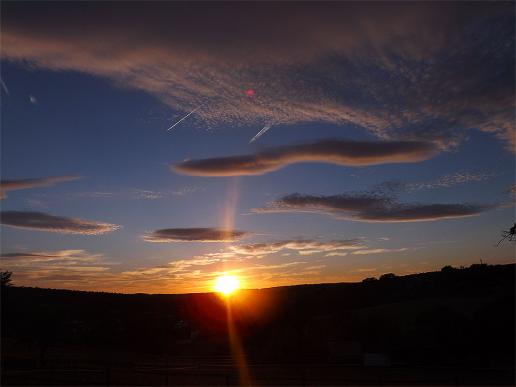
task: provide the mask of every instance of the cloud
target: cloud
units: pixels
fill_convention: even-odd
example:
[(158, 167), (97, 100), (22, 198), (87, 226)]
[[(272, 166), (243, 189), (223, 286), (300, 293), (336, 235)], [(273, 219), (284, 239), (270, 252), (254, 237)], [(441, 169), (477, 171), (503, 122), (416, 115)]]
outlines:
[[(319, 270), (325, 265), (311, 266), (305, 266), (308, 262), (297, 261), (278, 263), (248, 265), (244, 266), (239, 265), (237, 261), (225, 261), (207, 256), (194, 257), (196, 258), (173, 261), (165, 265), (154, 267), (141, 268), (120, 273), (119, 280), (135, 284), (141, 287), (146, 286), (153, 289), (160, 285), (167, 286), (173, 284), (183, 291), (187, 289), (197, 291), (212, 291), (213, 282), (216, 277), (225, 274), (238, 275), (245, 287), (254, 287), (266, 284), (270, 286), (289, 283), (288, 280), (298, 277), (303, 277), (307, 278), (319, 274)], [(158, 287), (158, 291), (163, 290)], [(282, 281), (278, 282), (281, 277)]]
[(367, 249), (355, 251), (351, 252), (351, 254), (360, 255), (364, 255), (377, 254), (384, 253), (401, 252), (409, 250), (407, 248), (391, 249), (377, 248), (379, 249)]
[(19, 252), (4, 253), (0, 257), (3, 268), (14, 272), (14, 283), (18, 286), (31, 286), (91, 290), (117, 290), (117, 286), (125, 281), (117, 274), (112, 272), (114, 264), (108, 262), (102, 254), (94, 254), (84, 250), (70, 250)]
[(401, 192), (413, 192), (423, 190), (427, 190), (443, 188), (447, 188), (472, 182), (479, 182), (489, 180), (495, 175), (491, 173), (469, 172), (456, 172), (458, 173), (447, 174), (434, 181), (408, 183), (404, 183), (396, 180), (386, 181), (376, 185), (371, 192), (377, 195), (386, 195), (397, 194)]
[(165, 264), (118, 271), (116, 263), (112, 263), (101, 254), (95, 254), (82, 250), (59, 250), (53, 251), (10, 252), (0, 256), (3, 269), (14, 271), (14, 283), (19, 286), (36, 286), (43, 287), (124, 292), (148, 292), (153, 293), (174, 292), (178, 293), (212, 291), (213, 282), (216, 277), (226, 272), (238, 275), (246, 287), (267, 286), (295, 283), (298, 278), (306, 279), (318, 274), (318, 270), (325, 265), (308, 266), (306, 262), (290, 262), (242, 265), (241, 260), (225, 253), (211, 253), (184, 259), (177, 259)]
[(360, 249), (362, 246), (359, 240), (354, 239), (346, 240), (321, 241), (305, 239), (300, 239), (296, 240), (288, 240), (273, 242), (242, 245), (235, 245), (230, 247), (231, 251), (237, 254), (258, 256), (272, 254), (284, 250), (293, 250), (297, 251), (302, 255), (307, 255), (324, 252), (336, 252), (344, 250), (349, 250)]
[(477, 182), (484, 181), (490, 179), (494, 175), (485, 173), (461, 172), (449, 174), (443, 176), (436, 181), (423, 183), (415, 183), (406, 185), (407, 190), (412, 191), (427, 189), (443, 188), (447, 188), (458, 185), (465, 184), (471, 182)]
[(143, 235), (143, 239), (148, 242), (166, 243), (171, 242), (231, 242), (250, 235), (250, 233), (242, 231), (217, 228), (173, 228), (169, 229), (161, 229)]
[(504, 203), (501, 204), (501, 207), (512, 207), (516, 206), (516, 183), (511, 186), (506, 190), (503, 192), (509, 196), (509, 200), (504, 200)]
[(7, 265), (10, 267), (31, 267), (35, 265), (45, 265), (49, 264), (56, 265), (73, 265), (98, 262), (103, 257), (99, 254), (90, 254), (83, 250), (60, 250), (56, 251), (21, 252), (5, 253), (0, 256), (3, 265)]
[(38, 212), (12, 211), (2, 211), (0, 220), (1, 224), (13, 227), (32, 230), (54, 232), (68, 234), (73, 234), (96, 235), (111, 232), (121, 228), (121, 226), (113, 224), (98, 222), (52, 215), (46, 213)]
[(331, 257), (338, 256), (343, 257), (348, 255), (348, 252), (347, 252), (333, 251), (335, 252), (330, 252), (324, 255), (327, 257)]
[(190, 175), (216, 176), (258, 175), (277, 170), (290, 164), (305, 162), (312, 162), (329, 163), (350, 166), (361, 166), (390, 163), (403, 163), (420, 161), (428, 159), (437, 153), (438, 149), (434, 144), (427, 142), (393, 141), (358, 141), (338, 139), (329, 139), (306, 144), (276, 147), (250, 155), (235, 156), (197, 160), (190, 160), (171, 167), (174, 171)]
[[(119, 3), (29, 4), (14, 2), (2, 6), (2, 58), (54, 70), (73, 70), (104, 77), (122, 86), (141, 89), (156, 96), (176, 110), (187, 112), (205, 103), (191, 118), (190, 124), (214, 125), (254, 125), (258, 128), (273, 120), (277, 125), (304, 122), (325, 122), (356, 125), (381, 138), (434, 141), (445, 147), (452, 146), (467, 137), (467, 130), (476, 129), (493, 134), (510, 146), (516, 143), (514, 120), (515, 51), (513, 10), (510, 2), (485, 2), (466, 7), (460, 3), (360, 3), (344, 2), (315, 4), (271, 3), (241, 3), (222, 6), (212, 3), (134, 3), (129, 6)], [(255, 96), (250, 98), (244, 94), (248, 87), (255, 89)], [(263, 28), (263, 20), (267, 20), (267, 28)]]
[(52, 186), (58, 183), (77, 180), (83, 178), (80, 176), (52, 176), (54, 177), (32, 178), (28, 179), (6, 180), (0, 180), (0, 199), (7, 197), (6, 192), (9, 191), (27, 189)]
[(211, 266), (220, 262), (222, 260), (208, 255), (206, 256), (201, 256), (173, 261), (167, 264), (155, 267), (141, 268), (130, 271), (125, 271), (121, 274), (129, 276), (135, 276), (146, 277), (145, 281), (153, 278), (161, 278), (165, 277), (172, 278), (185, 275), (192, 272), (194, 273), (198, 273), (200, 268)]
[(208, 255), (176, 260), (162, 265), (119, 271), (115, 270), (117, 265), (109, 262), (102, 254), (93, 254), (83, 250), (61, 250), (55, 251), (16, 252), (3, 254), (1, 258), (2, 268), (13, 271), (16, 285), (27, 286), (56, 287), (74, 289), (137, 292), (151, 292), (160, 293), (165, 289), (177, 292), (194, 291), (211, 291), (211, 282), (217, 271), (217, 264), (223, 263), (223, 258)]
[(165, 195), (161, 192), (148, 190), (136, 189), (134, 190), (133, 191), (133, 198), (136, 199), (151, 200), (162, 199)]
[(186, 186), (173, 190), (158, 191), (135, 188), (112, 192), (102, 191), (95, 191), (77, 192), (60, 195), (69, 198), (89, 198), (93, 199), (106, 198), (128, 198), (138, 200), (155, 200), (173, 197), (183, 197), (203, 190), (203, 188), (192, 186)]
[(135, 189), (131, 190), (132, 199), (151, 200), (161, 199), (169, 197), (180, 197), (188, 195), (197, 192), (201, 190), (201, 188), (195, 187), (186, 186), (176, 190), (164, 191), (156, 191), (139, 189)]
[(93, 192), (79, 192), (71, 194), (66, 195), (70, 197), (93, 198), (95, 199), (104, 198), (109, 198), (114, 196), (115, 194), (111, 192), (91, 191)]
[(299, 212), (310, 212), (326, 214), (342, 219), (373, 222), (401, 222), (434, 221), (444, 219), (459, 218), (477, 215), (493, 207), (491, 206), (470, 204), (434, 204), (412, 203), (400, 203), (395, 198), (367, 193), (360, 194), (345, 194), (329, 196), (318, 196), (295, 194), (289, 195), (277, 200), (262, 208), (253, 209), (252, 213)]

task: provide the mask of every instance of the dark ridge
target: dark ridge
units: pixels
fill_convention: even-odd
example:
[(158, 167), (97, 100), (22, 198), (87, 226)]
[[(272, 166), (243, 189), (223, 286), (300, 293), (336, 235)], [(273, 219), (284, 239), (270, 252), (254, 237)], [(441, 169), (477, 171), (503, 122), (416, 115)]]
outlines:
[[(304, 285), (241, 291), (231, 299), (232, 316), (249, 363), (263, 368), (255, 377), (272, 372), (273, 376), (262, 384), (289, 384), (284, 377), (296, 367), (305, 368), (311, 384), (377, 384), (379, 379), (371, 379), (371, 363), (380, 363), (385, 384), (419, 383), (440, 384), (437, 375), (452, 383), (456, 377), (474, 384), (511, 384), (514, 380), (514, 360), (515, 264), (499, 265), (478, 264), (459, 269), (446, 266), (441, 271), (402, 276), (386, 273), (378, 279), (369, 278), (359, 283), (347, 283)], [(123, 294), (16, 287), (4, 287), (2, 292), (2, 377), (6, 384), (67, 384), (56, 376), (44, 376), (40, 370), (95, 367), (116, 371), (120, 376), (109, 375), (111, 384), (165, 384), (163, 377), (151, 382), (153, 371), (148, 371), (148, 379), (138, 379), (135, 369), (150, 361), (157, 373), (179, 378), (182, 384), (198, 384), (188, 372), (172, 371), (164, 366), (165, 359), (179, 369), (186, 363), (195, 368), (192, 374), (205, 373), (208, 385), (225, 384), (224, 379), (210, 379), (212, 365), (229, 378), (236, 377), (228, 341), (226, 301), (216, 294)], [(78, 380), (71, 376), (68, 384), (107, 384), (103, 378)], [(24, 371), (37, 369), (40, 375), (31, 380)], [(302, 379), (294, 379), (293, 384), (301, 384)]]

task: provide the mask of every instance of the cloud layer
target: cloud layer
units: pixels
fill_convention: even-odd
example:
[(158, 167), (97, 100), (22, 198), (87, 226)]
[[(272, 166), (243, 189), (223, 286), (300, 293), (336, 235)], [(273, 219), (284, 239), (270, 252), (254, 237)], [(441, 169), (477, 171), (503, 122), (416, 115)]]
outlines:
[(283, 250), (293, 250), (298, 252), (302, 255), (309, 255), (319, 253), (333, 253), (359, 249), (363, 247), (357, 239), (344, 240), (322, 241), (306, 239), (291, 239), (293, 240), (288, 240), (264, 243), (231, 246), (230, 250), (236, 254), (256, 256), (266, 255), (276, 253)]
[(350, 166), (361, 166), (390, 163), (404, 163), (425, 160), (433, 156), (438, 152), (438, 148), (433, 144), (428, 142), (402, 141), (358, 141), (338, 139), (329, 139), (306, 144), (276, 147), (250, 155), (245, 155), (197, 160), (189, 160), (177, 165), (170, 166), (174, 171), (190, 175), (215, 176), (258, 175), (277, 170), (290, 164), (305, 162), (312, 162), (329, 163)]
[(0, 256), (4, 264), (6, 264), (10, 267), (30, 267), (34, 265), (44, 265), (48, 264), (57, 265), (78, 265), (96, 263), (101, 256), (87, 253), (83, 250), (60, 250), (56, 251), (21, 252), (5, 253)]
[(411, 193), (423, 190), (428, 190), (450, 188), (459, 185), (468, 184), (474, 182), (482, 182), (490, 179), (496, 176), (492, 173), (466, 172), (458, 172), (456, 173), (448, 174), (441, 176), (438, 180), (409, 183), (406, 183), (396, 180), (385, 181), (375, 186), (371, 192), (377, 195), (382, 195), (386, 196), (403, 192), (407, 192)]
[(18, 286), (34, 286), (54, 288), (61, 288), (91, 290), (116, 290), (123, 280), (120, 276), (112, 272), (113, 263), (109, 263), (101, 254), (96, 254), (81, 250), (58, 250), (56, 251), (38, 251), (5, 253), (0, 256), (3, 268), (14, 272), (14, 283)]
[(0, 199), (4, 199), (7, 195), (6, 194), (7, 191), (19, 190), (26, 189), (52, 186), (58, 183), (63, 182), (71, 181), (80, 179), (82, 176), (51, 176), (53, 177), (33, 178), (27, 179), (5, 180), (0, 180)]
[(1, 224), (13, 227), (32, 230), (55, 232), (60, 233), (71, 234), (97, 235), (114, 231), (122, 227), (114, 224), (83, 220), (76, 218), (71, 218), (59, 216), (55, 216), (50, 214), (39, 212), (13, 211), (2, 211), (0, 214), (0, 220)]
[(289, 195), (273, 202), (262, 208), (258, 208), (251, 210), (256, 213), (295, 212), (312, 212), (326, 214), (339, 218), (359, 221), (380, 222), (408, 222), (427, 221), (474, 216), (493, 207), (491, 206), (468, 204), (443, 204), (401, 203), (390, 197), (366, 193), (362, 194), (344, 194), (329, 196), (319, 196), (295, 194)]
[[(512, 4), (508, 2), (476, 3), (472, 6), (461, 3), (363, 3), (345, 2), (313, 4), (273, 3), (242, 3), (226, 5), (196, 2), (190, 4), (158, 2), (154, 3), (76, 3), (64, 5), (60, 3), (7, 3), (2, 5), (2, 58), (56, 70), (74, 70), (105, 77), (123, 86), (141, 89), (158, 97), (174, 109), (187, 112), (203, 104), (202, 108), (189, 118), (203, 125), (254, 125), (261, 127), (266, 123), (325, 122), (356, 125), (381, 138), (435, 141), (446, 147), (458, 143), (473, 128), (492, 133), (510, 145), (515, 143), (514, 98), (515, 31)], [(244, 94), (250, 86), (257, 92), (252, 99)]]
[(223, 229), (221, 228), (171, 228), (169, 229), (161, 229), (143, 235), (143, 239), (148, 242), (162, 243), (175, 242), (231, 242), (250, 235), (250, 233), (243, 231)]
[[(280, 261), (270, 259), (274, 254), (284, 250), (290, 250), (301, 255), (322, 254), (327, 257), (344, 256), (349, 253), (358, 254), (375, 254), (407, 251), (407, 248), (393, 249), (371, 249), (357, 240), (341, 240), (325, 241), (310, 239), (292, 239), (280, 241), (243, 245), (227, 246), (217, 252), (203, 254), (184, 259), (177, 259), (158, 265), (122, 269), (119, 264), (102, 255), (81, 250), (33, 251), (18, 251), (2, 254), (0, 258), (3, 268), (15, 272), (15, 284), (19, 286), (39, 286), (43, 287), (126, 292), (149, 292), (160, 293), (167, 292), (212, 291), (214, 279), (224, 273), (237, 274), (245, 287), (256, 287), (286, 285), (301, 283), (320, 282), (322, 278), (330, 282), (342, 281), (346, 278), (326, 270), (326, 264), (319, 258), (315, 264), (312, 260), (285, 260), (283, 253)], [(359, 273), (351, 278), (358, 280), (362, 279), (363, 275)], [(376, 270), (367, 268), (368, 272)]]

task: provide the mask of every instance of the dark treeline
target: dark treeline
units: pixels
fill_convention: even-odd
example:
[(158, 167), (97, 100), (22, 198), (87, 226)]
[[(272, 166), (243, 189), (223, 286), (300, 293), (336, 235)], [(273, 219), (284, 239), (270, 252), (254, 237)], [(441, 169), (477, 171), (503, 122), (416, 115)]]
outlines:
[[(444, 267), (442, 271), (404, 276), (385, 275), (378, 279), (367, 279), (360, 283), (306, 285), (241, 291), (230, 301), (233, 317), (249, 360), (265, 362), (312, 361), (361, 363), (371, 353), (373, 361), (410, 365), (464, 365), (482, 367), (508, 366), (514, 364), (515, 265), (482, 265), (458, 269)], [(226, 302), (216, 294), (156, 295), (136, 294), (132, 295), (18, 287), (4, 287), (2, 291), (2, 361), (8, 368), (17, 361), (13, 349), (25, 345), (39, 353), (37, 361), (44, 363), (47, 351), (54, 347), (184, 356), (211, 356), (228, 354)]]

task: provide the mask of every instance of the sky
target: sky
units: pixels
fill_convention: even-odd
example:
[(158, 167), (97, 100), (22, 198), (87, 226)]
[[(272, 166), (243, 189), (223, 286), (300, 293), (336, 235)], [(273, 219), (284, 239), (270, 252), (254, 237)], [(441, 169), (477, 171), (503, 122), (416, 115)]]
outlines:
[(515, 262), (514, 244), (498, 243), (501, 231), (510, 228), (515, 218), (515, 23), (513, 2), (292, 3), (272, 2), (146, 2), (6, 2), (1, 3), (1, 270), (12, 270), (15, 285), (117, 292), (178, 293), (211, 291), (215, 278), (223, 273), (238, 275), (243, 287), (254, 288), (296, 284), (358, 281), (390, 272), (400, 275), (437, 270), (446, 265), (459, 267), (481, 262), (496, 264)]

